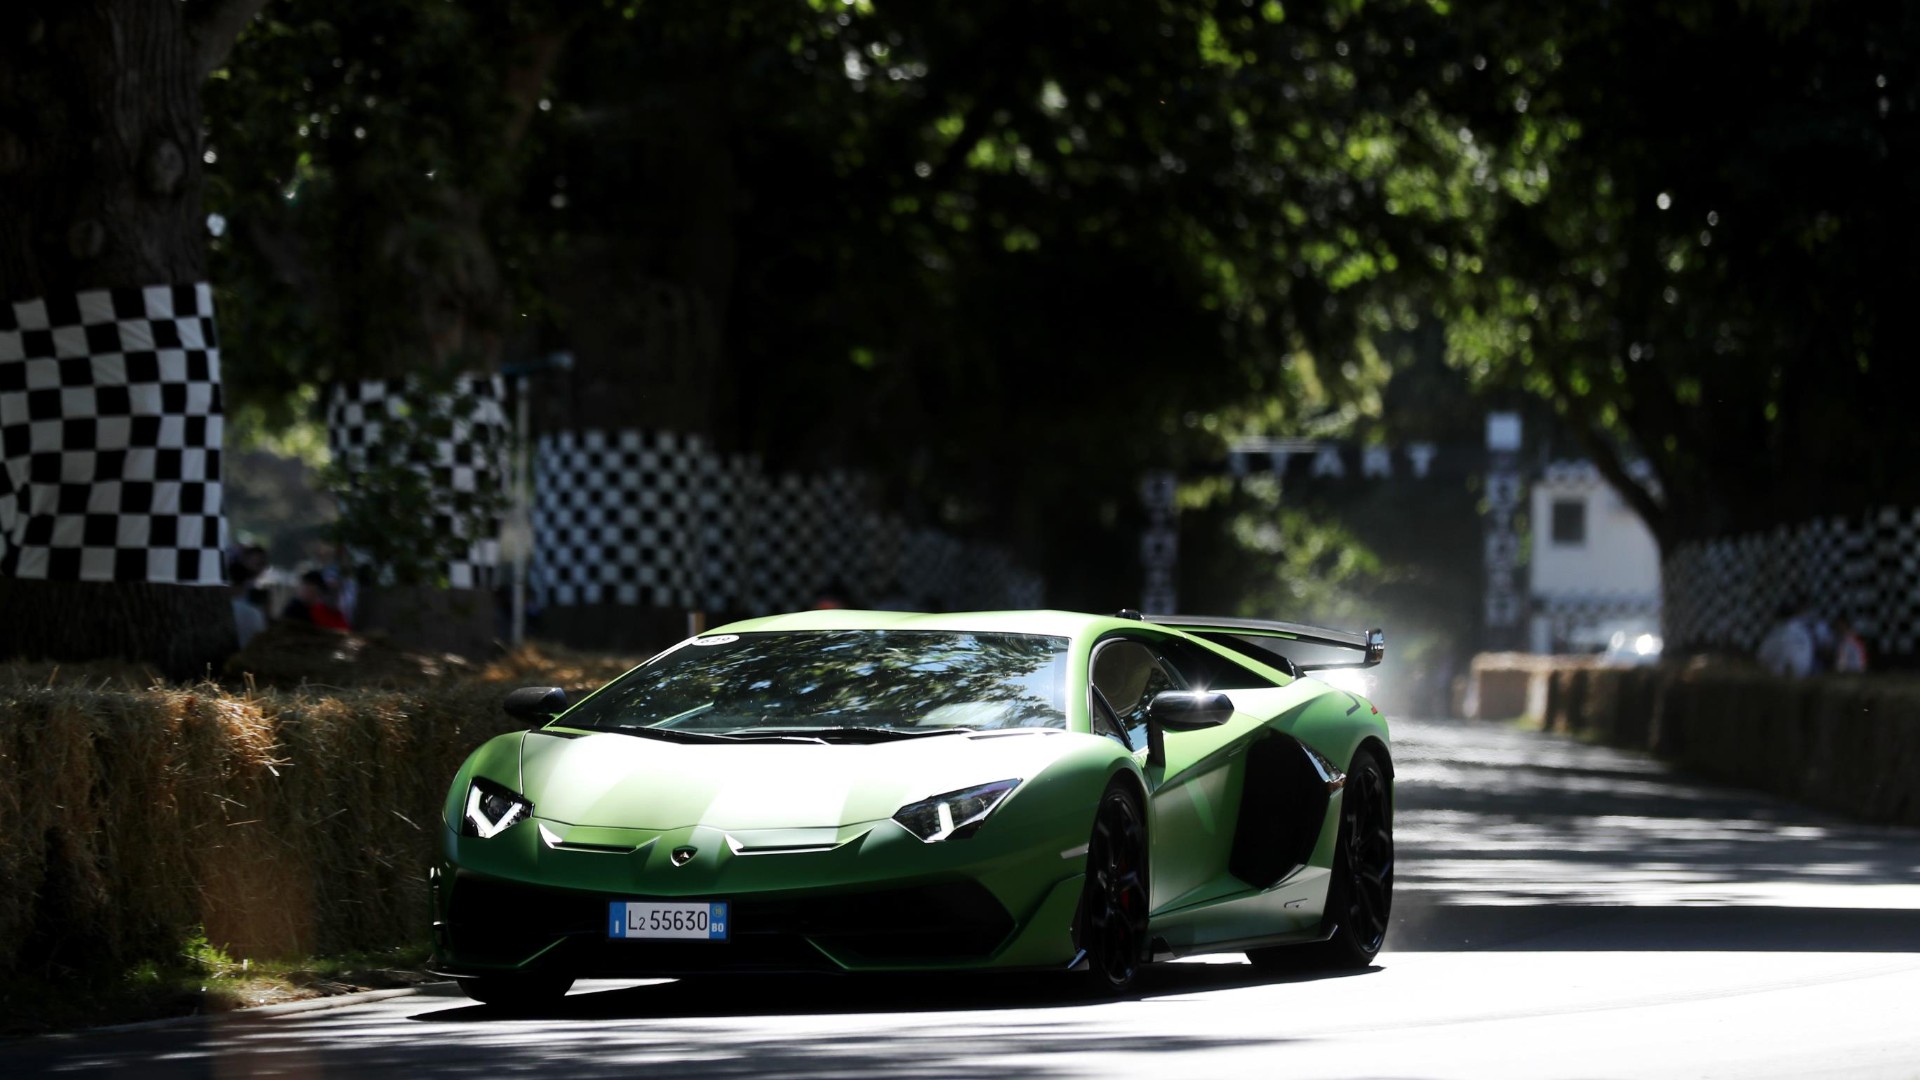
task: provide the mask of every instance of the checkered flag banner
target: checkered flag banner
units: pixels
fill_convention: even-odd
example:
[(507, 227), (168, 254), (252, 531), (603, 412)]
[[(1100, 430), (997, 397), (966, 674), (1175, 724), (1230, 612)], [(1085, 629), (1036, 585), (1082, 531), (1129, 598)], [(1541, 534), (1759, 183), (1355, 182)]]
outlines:
[(1664, 631), (1669, 648), (1718, 648), (1753, 651), (1778, 617), (1781, 607), (1810, 606), (1827, 617), (1846, 615), (1877, 657), (1911, 657), (1920, 651), (1920, 509), (1884, 507), (1857, 515), (1816, 519), (1755, 534), (1682, 544), (1664, 561)]
[(1003, 551), (969, 545), (935, 530), (910, 530), (898, 519), (871, 509), (870, 484), (853, 472), (767, 475), (757, 457), (719, 455), (695, 436), (629, 430), (559, 432), (538, 439), (534, 464), (534, 568), (543, 601), (557, 607), (604, 604), (672, 607), (695, 603), (708, 609), (763, 613), (805, 607), (829, 584), (852, 588), (867, 603), (898, 597), (923, 608), (1037, 606), (1042, 592), (1040, 579), (1018, 570)]
[(548, 602), (562, 607), (607, 603), (661, 607), (685, 606), (692, 601), (699, 578), (700, 491), (711, 482), (701, 467), (707, 456), (698, 438), (632, 430), (563, 432), (538, 438), (534, 462), (534, 569)]
[(224, 583), (221, 460), (223, 429), (219, 358), (210, 287), (203, 284), (106, 289), (0, 304), (0, 575), (45, 580), (217, 585)]
[[(467, 541), (444, 567), (449, 586), (458, 589), (489, 588), (499, 560), (500, 512), (490, 511), (479, 516), (459, 512), (462, 502), (504, 503), (508, 472), (507, 451), (511, 433), (504, 407), (505, 385), (501, 376), (474, 376), (457, 379), (451, 391), (437, 390), (418, 379), (368, 380), (336, 384), (328, 390), (326, 405), (327, 438), (333, 459), (350, 470), (366, 469), (374, 457), (391, 450), (385, 438), (389, 425), (431, 418), (447, 421), (447, 436), (433, 438), (424, 459), (413, 464), (428, 476), (432, 502), (420, 511), (430, 519), (433, 536)], [(355, 552), (356, 562), (367, 556)], [(384, 568), (370, 567), (378, 575)]]

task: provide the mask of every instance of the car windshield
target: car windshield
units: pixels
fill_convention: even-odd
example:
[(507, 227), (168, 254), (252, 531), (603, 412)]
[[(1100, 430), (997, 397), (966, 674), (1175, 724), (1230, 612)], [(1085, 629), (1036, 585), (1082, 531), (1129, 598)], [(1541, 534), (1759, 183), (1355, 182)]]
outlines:
[(883, 630), (722, 634), (698, 639), (622, 677), (556, 722), (562, 727), (620, 731), (688, 740), (790, 737), (824, 741), (875, 740), (966, 730), (1065, 727), (1066, 638), (1026, 634)]

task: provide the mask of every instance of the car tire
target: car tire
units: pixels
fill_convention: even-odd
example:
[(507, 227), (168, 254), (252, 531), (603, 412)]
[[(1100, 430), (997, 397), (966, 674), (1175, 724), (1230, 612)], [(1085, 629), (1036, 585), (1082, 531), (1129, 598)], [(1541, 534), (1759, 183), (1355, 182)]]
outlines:
[(1129, 988), (1148, 954), (1148, 921), (1149, 891), (1146, 827), (1137, 796), (1121, 783), (1107, 787), (1097, 807), (1087, 853), (1085, 885), (1075, 923), (1075, 938), (1088, 966), (1090, 990), (1097, 994), (1114, 994)]
[(1391, 913), (1394, 859), (1391, 785), (1384, 767), (1374, 752), (1364, 747), (1356, 751), (1349, 768), (1342, 797), (1341, 817), (1322, 928), (1327, 938), (1309, 945), (1272, 947), (1248, 951), (1248, 960), (1261, 969), (1316, 968), (1330, 970), (1355, 970), (1370, 967), (1383, 944)]
[(509, 1009), (528, 1009), (550, 1004), (561, 999), (571, 987), (574, 978), (564, 976), (519, 974), (460, 978), (456, 980), (460, 990), (471, 999), (486, 1005)]

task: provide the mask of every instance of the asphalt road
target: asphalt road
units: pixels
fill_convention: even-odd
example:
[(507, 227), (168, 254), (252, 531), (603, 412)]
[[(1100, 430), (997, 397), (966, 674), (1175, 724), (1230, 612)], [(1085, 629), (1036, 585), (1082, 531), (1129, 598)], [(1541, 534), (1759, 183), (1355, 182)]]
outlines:
[(1743, 792), (1685, 782), (1644, 759), (1498, 726), (1457, 721), (1397, 724), (1399, 888), (1388, 946), (1372, 971), (1337, 977), (1261, 977), (1236, 957), (1151, 968), (1129, 999), (1089, 1003), (1053, 980), (779, 980), (584, 984), (547, 1016), (509, 1019), (454, 996), (408, 996), (292, 1016), (232, 1016), (140, 1031), (41, 1039), (0, 1046), (0, 1076), (67, 1075), (363, 1077), (388, 1074), (722, 1077), (1349, 1077), (1920, 1077), (1920, 831), (1861, 827)]

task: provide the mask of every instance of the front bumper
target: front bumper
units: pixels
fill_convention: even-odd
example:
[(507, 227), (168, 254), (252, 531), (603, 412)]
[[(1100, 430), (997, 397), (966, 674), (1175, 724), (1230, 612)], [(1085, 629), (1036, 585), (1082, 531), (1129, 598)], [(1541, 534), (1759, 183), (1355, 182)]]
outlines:
[[(890, 821), (866, 823), (805, 837), (755, 835), (699, 827), (669, 832), (578, 828), (532, 818), (487, 841), (447, 833), (447, 858), (435, 872), (434, 971), (458, 977), (533, 970), (600, 978), (728, 972), (812, 972), (1064, 967), (1075, 957), (1072, 926), (1082, 887), (1085, 857), (1050, 839), (1035, 842), (1007, 834), (925, 845)], [(612, 902), (675, 899), (727, 901), (732, 929), (727, 942), (618, 940), (608, 937), (608, 907)]]

